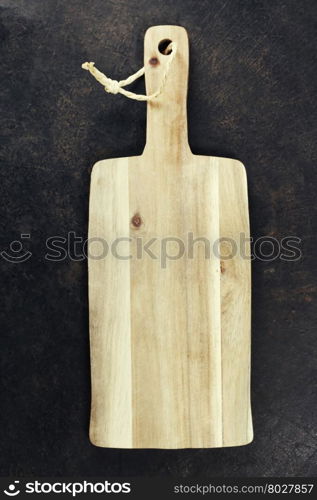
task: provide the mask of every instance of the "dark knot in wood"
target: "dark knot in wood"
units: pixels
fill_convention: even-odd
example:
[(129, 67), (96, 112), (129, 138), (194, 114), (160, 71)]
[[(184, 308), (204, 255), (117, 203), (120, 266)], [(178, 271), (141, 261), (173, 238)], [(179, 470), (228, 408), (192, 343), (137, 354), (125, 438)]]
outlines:
[(142, 222), (141, 216), (137, 213), (132, 217), (131, 222), (134, 227), (139, 228), (141, 226)]

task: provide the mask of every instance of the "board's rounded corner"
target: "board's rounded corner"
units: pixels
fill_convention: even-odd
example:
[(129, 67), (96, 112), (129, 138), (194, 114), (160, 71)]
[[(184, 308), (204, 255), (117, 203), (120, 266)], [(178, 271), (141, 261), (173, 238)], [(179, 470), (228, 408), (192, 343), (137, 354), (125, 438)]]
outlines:
[(98, 436), (96, 436), (95, 432), (94, 432), (90, 430), (89, 433), (89, 441), (91, 445), (98, 448), (102, 448), (106, 447), (103, 442), (102, 442)]
[(237, 167), (238, 168), (243, 169), (241, 170), (245, 170), (245, 166), (243, 162), (242, 161), (238, 159), (234, 159), (234, 161), (233, 159), (234, 163)]
[(103, 160), (100, 160), (95, 163), (94, 164), (92, 167), (90, 175), (92, 177), (96, 175), (99, 171), (102, 163), (103, 163)]
[(245, 441), (245, 446), (248, 445), (252, 444), (252, 443), (254, 440), (254, 434), (253, 429), (250, 433), (250, 434), (247, 438), (246, 443)]
[(233, 441), (226, 442), (219, 446), (217, 447), (220, 448), (238, 448), (250, 445), (254, 440), (254, 436), (253, 431), (250, 435), (246, 436), (246, 438), (241, 440), (235, 441), (231, 442)]
[(238, 169), (241, 173), (242, 175), (245, 179), (247, 182), (247, 173), (246, 168), (244, 164), (241, 160), (235, 159), (233, 160), (234, 166), (234, 168)]

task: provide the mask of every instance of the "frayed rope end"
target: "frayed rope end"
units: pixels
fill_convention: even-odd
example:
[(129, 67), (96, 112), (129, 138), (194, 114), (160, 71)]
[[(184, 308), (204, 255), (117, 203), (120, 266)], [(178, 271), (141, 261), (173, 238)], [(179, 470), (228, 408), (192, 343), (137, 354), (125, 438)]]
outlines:
[(86, 62), (81, 65), (82, 69), (89, 71), (95, 64), (94, 62)]

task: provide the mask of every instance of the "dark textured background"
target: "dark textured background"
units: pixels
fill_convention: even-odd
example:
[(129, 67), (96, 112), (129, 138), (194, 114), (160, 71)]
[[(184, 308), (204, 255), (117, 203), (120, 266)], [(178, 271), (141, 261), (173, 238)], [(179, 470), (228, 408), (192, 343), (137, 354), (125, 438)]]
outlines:
[[(174, 474), (189, 478), (202, 473), (211, 476), (303, 476), (316, 474), (316, 260), (315, 256), (317, 167), (316, 162), (316, 32), (317, 2), (313, 0), (208, 0), (129, 0), (1, 0), (1, 89), (3, 100), (1, 115), (1, 251), (22, 233), (31, 233), (31, 241), (24, 244), (34, 254), (25, 264), (10, 264), (0, 257), (1, 303), (1, 350), (0, 475), (135, 475)], [(302, 238), (303, 258), (297, 262), (255, 262), (253, 266), (253, 326), (252, 393), (255, 441), (247, 447), (226, 449), (161, 451), (99, 449), (90, 445), (88, 438), (90, 391), (86, 262), (69, 261), (50, 263), (44, 260), (46, 236), (65, 235), (71, 230), (84, 237), (87, 231), (89, 175), (93, 163), (100, 159), (141, 154), (145, 138), (145, 104), (106, 94), (80, 66), (89, 59), (114, 78), (124, 78), (142, 66), (144, 33), (148, 25), (179, 24), (187, 28), (190, 37), (189, 138), (193, 153), (233, 157), (243, 161), (248, 172), (252, 236), (273, 235), (278, 238), (292, 234)], [(142, 80), (132, 86), (135, 91), (144, 92)]]

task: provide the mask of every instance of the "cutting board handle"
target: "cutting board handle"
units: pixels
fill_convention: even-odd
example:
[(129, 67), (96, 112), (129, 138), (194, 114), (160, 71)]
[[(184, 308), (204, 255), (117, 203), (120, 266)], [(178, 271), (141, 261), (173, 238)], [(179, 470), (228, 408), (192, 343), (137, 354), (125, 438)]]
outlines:
[(144, 47), (144, 57), (146, 92), (148, 96), (157, 91), (161, 84), (170, 55), (161, 52), (168, 44), (168, 40), (176, 43), (176, 53), (170, 65), (162, 93), (156, 98), (147, 102), (147, 127), (146, 144), (144, 153), (155, 150), (160, 154), (164, 154), (182, 156), (190, 153), (187, 130), (187, 90), (189, 61), (188, 38), (186, 30), (181, 26), (151, 26), (145, 34)]

